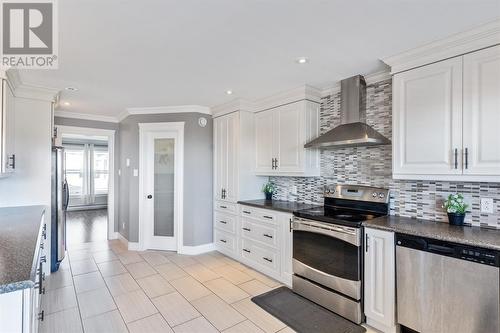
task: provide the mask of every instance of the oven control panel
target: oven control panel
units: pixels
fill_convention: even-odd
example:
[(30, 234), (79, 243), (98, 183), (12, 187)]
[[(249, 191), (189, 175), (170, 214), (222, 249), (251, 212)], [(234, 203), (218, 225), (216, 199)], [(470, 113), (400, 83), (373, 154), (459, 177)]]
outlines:
[(387, 189), (374, 187), (355, 185), (327, 185), (324, 189), (324, 196), (328, 198), (332, 198), (353, 200), (357, 200), (370, 202), (387, 203), (389, 200), (389, 190)]

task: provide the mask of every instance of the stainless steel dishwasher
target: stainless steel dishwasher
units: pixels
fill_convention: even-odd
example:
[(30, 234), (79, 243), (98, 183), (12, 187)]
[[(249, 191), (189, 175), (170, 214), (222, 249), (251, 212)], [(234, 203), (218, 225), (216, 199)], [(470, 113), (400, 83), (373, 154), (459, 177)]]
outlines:
[(500, 251), (473, 247), (426, 238), (396, 234), (396, 272), (397, 294), (397, 313), (398, 323), (406, 327), (421, 333), (500, 333)]

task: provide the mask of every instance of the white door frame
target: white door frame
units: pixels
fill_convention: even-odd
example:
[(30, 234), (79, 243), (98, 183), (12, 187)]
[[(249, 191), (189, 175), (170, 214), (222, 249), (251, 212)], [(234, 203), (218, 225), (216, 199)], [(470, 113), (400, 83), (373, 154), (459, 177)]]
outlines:
[(176, 227), (177, 233), (176, 237), (177, 243), (177, 252), (183, 253), (183, 229), (184, 225), (183, 214), (183, 206), (184, 170), (184, 122), (164, 122), (162, 123), (139, 123), (139, 198), (139, 249), (146, 250), (146, 244), (145, 223), (148, 223), (146, 209), (144, 204), (148, 193), (146, 193), (145, 182), (146, 176), (145, 171), (147, 146), (147, 134), (150, 132), (156, 132), (173, 131), (177, 132), (178, 138), (175, 147), (176, 160), (175, 164), (176, 172), (176, 183), (175, 198), (176, 204), (174, 208), (176, 217)]
[(56, 125), (58, 137), (61, 141), (63, 134), (74, 134), (96, 136), (106, 136), (108, 140), (109, 168), (108, 201), (107, 199), (108, 223), (107, 234), (108, 239), (118, 239), (118, 232), (115, 231), (115, 198), (114, 194), (115, 182), (115, 130), (102, 129), (83, 127), (72, 126)]

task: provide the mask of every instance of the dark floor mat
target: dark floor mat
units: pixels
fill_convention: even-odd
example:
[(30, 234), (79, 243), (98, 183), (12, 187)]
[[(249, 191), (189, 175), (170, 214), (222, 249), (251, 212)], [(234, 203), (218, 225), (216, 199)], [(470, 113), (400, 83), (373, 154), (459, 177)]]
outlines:
[(286, 287), (281, 287), (252, 298), (252, 301), (299, 333), (362, 333), (367, 331), (363, 327), (355, 324), (296, 294)]

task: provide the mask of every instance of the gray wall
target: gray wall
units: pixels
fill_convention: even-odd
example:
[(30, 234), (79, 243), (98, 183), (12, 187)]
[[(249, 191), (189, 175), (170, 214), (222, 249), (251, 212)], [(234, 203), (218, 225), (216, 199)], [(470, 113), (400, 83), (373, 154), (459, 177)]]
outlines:
[[(168, 122), (185, 122), (184, 136), (184, 245), (191, 246), (212, 243), (212, 169), (213, 139), (212, 135), (213, 127), (211, 116), (195, 113), (179, 113), (177, 114), (130, 115), (119, 124), (120, 142), (120, 162), (121, 168), (119, 214), (119, 232), (130, 241), (138, 242), (138, 207), (139, 195), (138, 190), (139, 178), (133, 176), (133, 169), (139, 169), (139, 123)], [(198, 120), (201, 116), (208, 119), (208, 125), (203, 128), (198, 125)], [(130, 158), (130, 167), (126, 166), (126, 158)]]
[(100, 129), (115, 130), (115, 143), (114, 152), (115, 156), (114, 160), (115, 168), (115, 184), (114, 195), (115, 199), (114, 220), (114, 230), (118, 232), (119, 217), (120, 185), (118, 173), (118, 169), (120, 168), (120, 147), (119, 124), (117, 123), (105, 122), (88, 120), (69, 118), (59, 117), (55, 117), (55, 125), (80, 127)]

